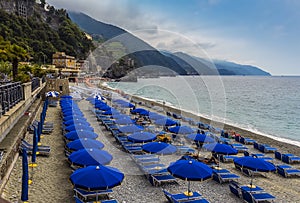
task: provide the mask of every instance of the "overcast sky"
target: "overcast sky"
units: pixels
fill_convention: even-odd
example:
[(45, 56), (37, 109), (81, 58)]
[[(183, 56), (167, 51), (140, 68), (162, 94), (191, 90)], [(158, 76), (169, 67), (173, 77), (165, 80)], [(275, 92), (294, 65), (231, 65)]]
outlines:
[(76, 11), (80, 11), (100, 21), (118, 26), (141, 38), (156, 48), (165, 50), (186, 52), (197, 56), (208, 57), (212, 59), (223, 59), (244, 64), (256, 65), (274, 75), (300, 75), (300, 1), (296, 0), (70, 0), (48, 0), (47, 2), (56, 7)]

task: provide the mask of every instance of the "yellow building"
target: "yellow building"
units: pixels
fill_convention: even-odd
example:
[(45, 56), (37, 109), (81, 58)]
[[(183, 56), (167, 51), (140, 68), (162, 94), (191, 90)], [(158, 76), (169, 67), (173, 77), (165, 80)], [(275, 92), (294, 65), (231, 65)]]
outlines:
[(52, 64), (58, 69), (60, 74), (62, 78), (69, 78), (69, 81), (73, 81), (75, 82), (77, 77), (79, 76), (80, 70), (80, 66), (79, 68), (77, 64), (76, 66), (76, 61), (75, 57), (66, 55), (64, 52), (57, 52), (53, 54), (52, 59)]
[(52, 59), (52, 64), (56, 66), (58, 68), (72, 69), (76, 69), (76, 62), (75, 57), (66, 55), (64, 52), (57, 52), (53, 54)]

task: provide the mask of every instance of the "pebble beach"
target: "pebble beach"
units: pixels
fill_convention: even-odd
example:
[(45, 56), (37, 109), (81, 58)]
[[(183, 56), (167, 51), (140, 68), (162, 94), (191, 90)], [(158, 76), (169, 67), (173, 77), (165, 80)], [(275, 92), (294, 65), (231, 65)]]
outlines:
[[(56, 107), (48, 107), (46, 118), (46, 122), (54, 122), (54, 129), (52, 133), (43, 137), (40, 143), (51, 147), (51, 153), (49, 157), (38, 156), (37, 161), (38, 167), (29, 169), (29, 176), (34, 181), (29, 187), (29, 202), (34, 203), (41, 203), (45, 202), (60, 203), (74, 202), (72, 187), (69, 177), (72, 173), (66, 158), (64, 151), (64, 144), (61, 126), (61, 110), (59, 105)], [(161, 189), (165, 189), (173, 193), (183, 192), (187, 190), (188, 185), (187, 181), (178, 179), (176, 184), (164, 184), (159, 187), (153, 187), (132, 159), (130, 154), (126, 153), (111, 134), (97, 120), (94, 113), (92, 111), (93, 107), (88, 101), (84, 99), (78, 101), (78, 105), (86, 118), (99, 136), (97, 139), (105, 145), (104, 150), (108, 151), (113, 157), (113, 159), (109, 166), (117, 168), (125, 174), (125, 178), (120, 186), (113, 188), (113, 192), (110, 197), (124, 203), (136, 202), (159, 203), (168, 202)], [(269, 173), (264, 176), (256, 176), (253, 180), (254, 184), (264, 188), (268, 192), (276, 197), (275, 202), (300, 202), (300, 178), (285, 178), (275, 173)], [(200, 193), (206, 199), (210, 202), (228, 202), (232, 203), (239, 202), (243, 202), (243, 200), (233, 195), (230, 191), (227, 183), (220, 184), (212, 180), (201, 182), (191, 182), (191, 189)], [(3, 191), (2, 197), (7, 200), (14, 203), (20, 202), (21, 193), (22, 161), (20, 156)], [(255, 139), (258, 143), (265, 143), (277, 148), (281, 153), (292, 153), (300, 156), (300, 147), (282, 142), (231, 126), (225, 124), (224, 129), (231, 129), (243, 136)], [(233, 163), (221, 163), (220, 166), (227, 169), (240, 176), (239, 183), (246, 185), (250, 184), (250, 178), (244, 175), (239, 171), (235, 169)], [(168, 165), (181, 157), (179, 154), (160, 156), (161, 163)], [(141, 103), (140, 107), (147, 108), (143, 104), (153, 102), (140, 98)], [(32, 144), (32, 134), (27, 134), (25, 139)], [(258, 151), (248, 144), (249, 152), (258, 153)], [(209, 157), (211, 153), (200, 151), (201, 155)], [(273, 159), (273, 164), (284, 164), (279, 160)], [(203, 118), (198, 119), (204, 122), (210, 123), (212, 122)], [(293, 164), (294, 168), (300, 169), (300, 164)], [(271, 153), (266, 155), (274, 158), (274, 154)], [(192, 118), (196, 115), (188, 115)], [(176, 110), (171, 108), (167, 110)], [(29, 163), (31, 157), (29, 155)]]

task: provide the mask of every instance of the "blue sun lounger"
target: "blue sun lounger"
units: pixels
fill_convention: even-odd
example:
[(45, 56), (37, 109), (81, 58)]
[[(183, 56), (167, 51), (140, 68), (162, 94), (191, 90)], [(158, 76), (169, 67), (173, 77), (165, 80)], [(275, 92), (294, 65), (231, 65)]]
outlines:
[(282, 161), (289, 164), (298, 163), (300, 163), (300, 157), (296, 156), (293, 154), (282, 154)]
[(275, 198), (274, 196), (268, 193), (262, 188), (258, 186), (254, 186), (254, 184), (251, 188), (250, 185), (243, 185), (241, 186), (238, 182), (234, 181), (231, 181), (229, 185), (230, 191), (235, 195), (240, 198), (241, 198), (245, 199), (243, 200), (250, 203), (265, 202), (273, 201)]
[[(98, 201), (84, 201), (75, 196), (74, 195), (75, 201), (75, 203), (94, 203)], [(118, 201), (114, 199), (109, 199), (107, 200), (100, 200), (97, 202), (106, 203), (118, 203)]]
[(300, 170), (298, 169), (292, 168), (291, 166), (287, 165), (279, 165), (275, 166), (277, 167), (277, 173), (287, 178), (287, 177), (296, 176), (300, 177)]
[(156, 173), (155, 174), (151, 174), (149, 177), (149, 179), (150, 183), (154, 186), (160, 186), (165, 183), (177, 183), (176, 178), (169, 173), (164, 173), (160, 174)]
[(264, 191), (262, 191), (258, 193), (259, 192), (255, 192), (247, 191), (242, 189), (242, 198), (247, 202), (251, 203), (255, 203), (262, 202), (271, 201), (275, 200), (275, 197), (272, 195)]
[(94, 191), (86, 191), (79, 188), (75, 188), (73, 189), (74, 195), (74, 197), (76, 197), (80, 200), (84, 202), (94, 201), (102, 199), (109, 199), (109, 194), (113, 192), (113, 190), (111, 189), (98, 191), (92, 192)]
[(180, 203), (178, 202), (185, 203), (210, 203), (205, 199), (197, 192), (192, 192), (194, 193), (190, 196), (188, 196), (183, 193), (172, 194), (168, 192), (165, 190), (163, 190), (163, 192), (165, 196), (168, 200), (171, 203)]
[(219, 155), (220, 157), (220, 161), (224, 163), (233, 162), (235, 158), (238, 158), (238, 156), (232, 155)]
[(225, 169), (213, 169), (213, 179), (216, 181), (221, 184), (225, 182), (228, 182), (239, 179), (241, 177), (237, 175), (230, 172), (229, 170)]

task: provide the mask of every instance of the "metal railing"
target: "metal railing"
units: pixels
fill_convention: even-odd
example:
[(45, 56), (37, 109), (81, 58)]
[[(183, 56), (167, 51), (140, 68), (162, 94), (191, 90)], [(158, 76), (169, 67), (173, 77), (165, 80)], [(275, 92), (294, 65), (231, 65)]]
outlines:
[(1, 84), (0, 85), (0, 118), (2, 114), (3, 115), (10, 109), (23, 99), (23, 90), (22, 86), (20, 82), (9, 82), (11, 83)]
[(34, 77), (33, 79), (32, 77), (31, 90), (32, 92), (38, 88), (39, 86), (40, 88), (40, 78), (36, 77)]

